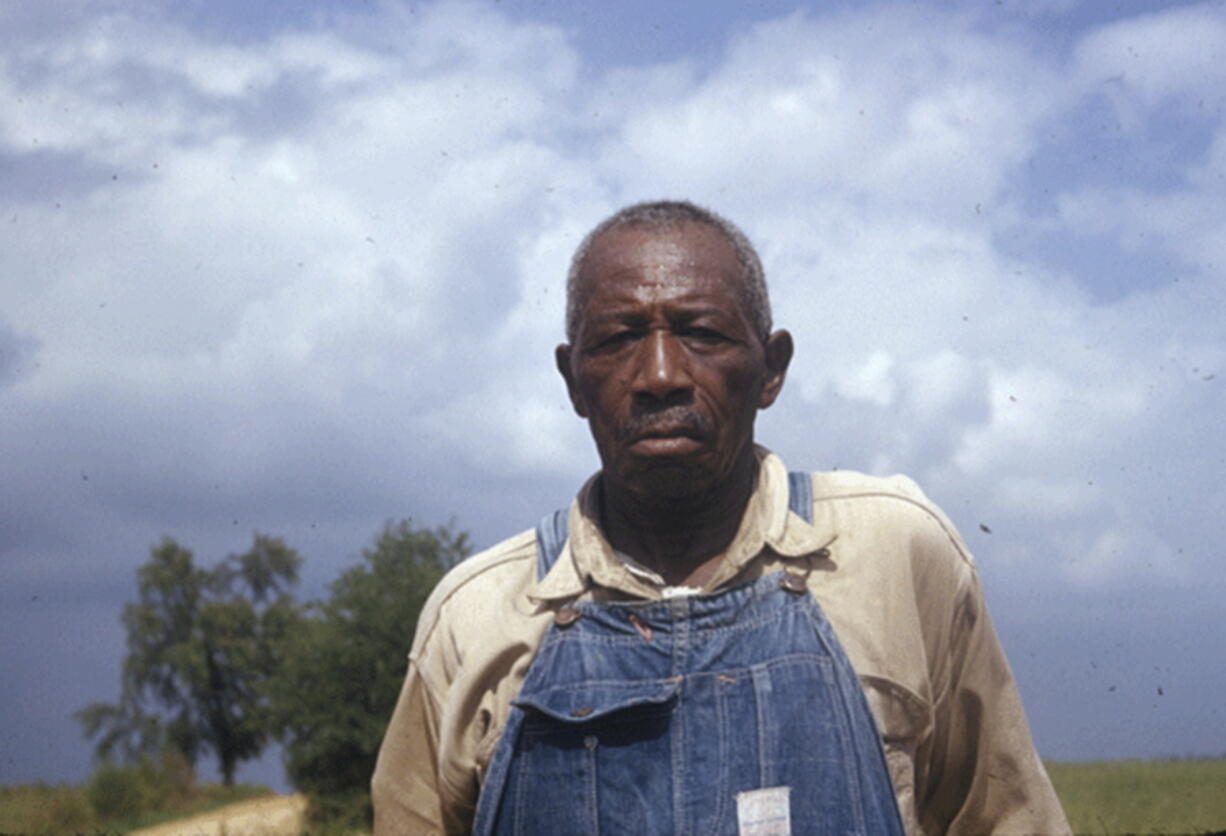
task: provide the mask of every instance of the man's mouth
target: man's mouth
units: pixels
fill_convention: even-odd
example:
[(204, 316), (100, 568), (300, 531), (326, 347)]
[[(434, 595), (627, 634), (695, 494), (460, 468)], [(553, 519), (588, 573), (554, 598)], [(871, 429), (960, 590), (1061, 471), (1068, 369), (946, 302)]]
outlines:
[(629, 446), (638, 452), (656, 455), (678, 455), (692, 452), (701, 447), (706, 434), (706, 420), (699, 414), (687, 409), (681, 411), (640, 417), (627, 426), (625, 435), (630, 442)]
[(670, 456), (677, 456), (691, 454), (702, 448), (702, 442), (690, 435), (679, 434), (675, 435), (651, 435), (643, 436), (632, 443), (631, 450), (638, 454), (655, 456), (659, 455)]
[(709, 434), (709, 422), (702, 414), (688, 407), (675, 407), (659, 412), (653, 412), (637, 415), (629, 419), (622, 429), (623, 436), (633, 441), (648, 438), (686, 436), (698, 439)]
[(657, 427), (640, 433), (634, 440), (638, 441), (652, 439), (659, 439), (678, 438), (683, 437), (698, 440), (700, 434), (694, 427), (687, 425), (678, 425), (680, 426), (662, 427)]

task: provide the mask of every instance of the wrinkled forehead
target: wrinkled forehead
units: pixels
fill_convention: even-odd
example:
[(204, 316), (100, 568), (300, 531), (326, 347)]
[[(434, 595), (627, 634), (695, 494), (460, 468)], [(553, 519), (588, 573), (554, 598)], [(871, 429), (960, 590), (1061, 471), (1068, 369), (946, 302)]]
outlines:
[(606, 231), (593, 241), (580, 266), (577, 289), (581, 297), (580, 309), (585, 310), (594, 290), (623, 290), (636, 286), (666, 287), (671, 284), (699, 277), (708, 280), (708, 286), (725, 289), (729, 304), (743, 305), (745, 290), (744, 272), (734, 247), (721, 232), (704, 224), (687, 222), (667, 226), (631, 224), (616, 227)]

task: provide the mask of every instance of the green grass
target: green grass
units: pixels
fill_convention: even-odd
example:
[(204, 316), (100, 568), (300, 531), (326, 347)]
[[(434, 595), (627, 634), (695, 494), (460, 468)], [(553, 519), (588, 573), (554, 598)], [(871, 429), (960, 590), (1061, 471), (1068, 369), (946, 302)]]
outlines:
[[(1076, 834), (1202, 834), (1226, 831), (1226, 759), (1182, 759), (1172, 760), (1069, 763), (1047, 763), (1047, 768)], [(0, 833), (49, 834), (72, 833), (118, 833), (200, 813), (237, 801), (272, 793), (265, 787), (242, 785), (228, 789), (217, 785), (196, 785), (178, 802), (136, 816), (100, 820), (91, 805), (87, 787), (34, 784), (0, 788)]]
[(0, 788), (0, 834), (121, 833), (203, 813), (235, 802), (273, 794), (269, 787), (243, 784), (228, 788), (218, 785), (195, 785), (189, 795), (137, 814), (105, 818), (98, 816), (90, 802), (88, 788), (83, 786), (28, 784)]
[(122, 833), (204, 813), (237, 802), (259, 797), (275, 795), (270, 788), (260, 785), (238, 784), (228, 788), (223, 786), (206, 784), (194, 787), (192, 796), (176, 803), (130, 816), (122, 816), (108, 820), (105, 824), (107, 830)]
[(88, 796), (87, 789), (82, 786), (28, 784), (0, 788), (0, 833), (34, 834), (91, 833), (99, 829), (97, 818)]
[(1078, 834), (1205, 834), (1226, 830), (1226, 759), (1174, 759), (1168, 760), (1067, 763), (1046, 763), (1047, 768), (1074, 832)]

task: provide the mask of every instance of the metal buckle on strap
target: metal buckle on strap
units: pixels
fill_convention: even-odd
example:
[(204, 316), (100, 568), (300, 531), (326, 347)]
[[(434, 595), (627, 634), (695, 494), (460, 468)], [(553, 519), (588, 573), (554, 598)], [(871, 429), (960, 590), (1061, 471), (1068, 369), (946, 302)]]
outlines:
[(781, 587), (792, 594), (804, 594), (807, 590), (807, 583), (805, 575), (795, 572), (785, 571), (781, 580)]
[(580, 610), (574, 607), (564, 606), (555, 611), (554, 620), (556, 625), (563, 628), (568, 627), (578, 620), (581, 614)]

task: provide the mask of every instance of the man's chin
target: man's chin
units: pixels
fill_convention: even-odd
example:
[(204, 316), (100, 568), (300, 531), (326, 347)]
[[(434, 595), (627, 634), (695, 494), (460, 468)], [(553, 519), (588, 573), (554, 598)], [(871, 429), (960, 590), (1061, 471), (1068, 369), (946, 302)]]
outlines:
[(630, 472), (622, 475), (620, 486), (646, 504), (674, 504), (700, 498), (708, 494), (717, 477), (706, 464), (682, 457), (669, 457), (659, 456), (649, 460), (636, 462), (637, 466)]

